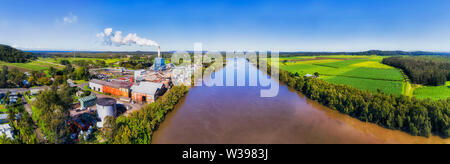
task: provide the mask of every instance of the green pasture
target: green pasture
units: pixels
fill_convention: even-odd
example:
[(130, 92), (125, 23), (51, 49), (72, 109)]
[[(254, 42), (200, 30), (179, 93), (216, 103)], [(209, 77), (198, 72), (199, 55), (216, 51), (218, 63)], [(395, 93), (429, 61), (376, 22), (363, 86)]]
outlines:
[(331, 56), (317, 56), (304, 58), (298, 57), (281, 57), (278, 64), (281, 69), (291, 72), (298, 72), (300, 75), (313, 74), (317, 72), (321, 75), (320, 78), (331, 83), (348, 85), (359, 89), (372, 91), (376, 92), (378, 89), (385, 93), (398, 95), (402, 94), (403, 88), (403, 77), (400, 71), (392, 67), (380, 63), (384, 57), (376, 56), (361, 56), (339, 55), (335, 55)]
[(414, 96), (419, 99), (424, 99), (429, 98), (434, 100), (443, 99), (448, 99), (446, 98), (450, 97), (450, 81), (447, 81), (445, 86), (423, 86), (414, 90)]

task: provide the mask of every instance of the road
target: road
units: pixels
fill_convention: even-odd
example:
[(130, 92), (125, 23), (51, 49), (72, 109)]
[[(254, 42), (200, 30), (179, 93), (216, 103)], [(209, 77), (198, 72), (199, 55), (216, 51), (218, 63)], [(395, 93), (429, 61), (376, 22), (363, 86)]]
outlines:
[(39, 86), (41, 87), (29, 88), (2, 88), (0, 89), (0, 93), (7, 93), (5, 92), (10, 91), (12, 93), (18, 92), (21, 93), (34, 89), (46, 89), (50, 87), (46, 86)]

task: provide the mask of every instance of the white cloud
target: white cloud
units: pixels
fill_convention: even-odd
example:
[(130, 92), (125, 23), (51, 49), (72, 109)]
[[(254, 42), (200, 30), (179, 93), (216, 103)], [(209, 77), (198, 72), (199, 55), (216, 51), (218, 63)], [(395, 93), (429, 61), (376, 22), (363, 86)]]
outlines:
[(65, 24), (69, 24), (76, 23), (78, 21), (78, 17), (77, 16), (72, 14), (73, 13), (69, 13), (69, 15), (64, 17), (63, 20), (63, 21)]
[(113, 45), (117, 46), (128, 45), (148, 46), (160, 46), (157, 42), (147, 39), (139, 37), (136, 33), (131, 33), (127, 35), (124, 38), (122, 35), (122, 31), (115, 31), (114, 33), (112, 28), (105, 28), (103, 32), (97, 34), (97, 37), (100, 38), (104, 45)]

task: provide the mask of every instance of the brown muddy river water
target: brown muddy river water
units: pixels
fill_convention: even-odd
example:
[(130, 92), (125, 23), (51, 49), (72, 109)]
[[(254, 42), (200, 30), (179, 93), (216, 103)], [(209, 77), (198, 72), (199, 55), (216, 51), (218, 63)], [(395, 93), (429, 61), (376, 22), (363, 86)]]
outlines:
[[(450, 139), (445, 139), (435, 136), (429, 138), (413, 136), (403, 132), (383, 128), (374, 124), (362, 122), (349, 116), (339, 113), (310, 100), (284, 85), (280, 84), (278, 96), (270, 98), (260, 98), (260, 90), (268, 87), (235, 86), (231, 87), (221, 86), (211, 87), (203, 86), (191, 88), (187, 95), (167, 117), (153, 136), (153, 143), (160, 144), (311, 144), (355, 144), (366, 143), (370, 144), (383, 143), (450, 143)], [(248, 64), (247, 69), (237, 65), (236, 74), (244, 74), (250, 70), (258, 68)], [(214, 76), (222, 75), (226, 68), (216, 72)], [(226, 67), (231, 67), (233, 61), (229, 59)], [(207, 76), (204, 80), (211, 80)]]

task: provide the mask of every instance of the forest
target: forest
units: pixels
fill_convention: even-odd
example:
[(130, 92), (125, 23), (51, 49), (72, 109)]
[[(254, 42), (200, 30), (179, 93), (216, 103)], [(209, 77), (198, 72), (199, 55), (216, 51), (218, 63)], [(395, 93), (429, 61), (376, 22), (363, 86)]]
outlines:
[(3, 61), (11, 63), (25, 63), (32, 60), (36, 59), (36, 56), (33, 56), (32, 53), (22, 51), (6, 45), (1, 45), (0, 43), (0, 61)]
[(450, 59), (443, 57), (391, 57), (383, 59), (382, 63), (398, 68), (402, 69), (410, 79), (413, 83), (434, 86), (438, 86), (445, 85), (446, 81), (450, 81)]
[[(280, 81), (285, 83), (289, 86), (302, 93), (309, 98), (318, 102), (330, 108), (351, 116), (356, 118), (362, 121), (374, 123), (389, 129), (399, 130), (410, 133), (412, 135), (429, 137), (432, 133), (445, 138), (450, 137), (450, 99), (433, 101), (429, 99), (419, 100), (414, 98), (401, 95), (400, 96), (390, 95), (380, 92), (376, 93), (368, 91), (359, 90), (349, 86), (332, 84), (322, 80), (312, 77), (307, 78), (280, 69)], [(269, 64), (268, 69), (269, 75), (271, 69)], [(266, 64), (261, 60), (259, 64)]]

